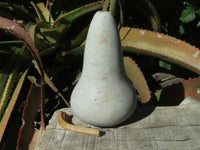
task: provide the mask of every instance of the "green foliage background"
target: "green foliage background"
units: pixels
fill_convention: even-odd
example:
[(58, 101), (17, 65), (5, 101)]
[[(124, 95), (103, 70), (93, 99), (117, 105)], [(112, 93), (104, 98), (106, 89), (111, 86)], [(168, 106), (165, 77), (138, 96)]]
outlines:
[[(120, 22), (120, 13), (123, 13), (123, 22), (118, 24), (129, 27), (140, 28), (151, 30), (157, 30), (157, 31), (183, 40), (199, 48), (200, 48), (200, 0), (167, 0), (163, 1), (159, 0), (120, 0), (123, 8), (123, 12), (120, 12), (119, 6), (114, 16), (117, 22)], [(70, 50), (84, 43), (85, 36), (87, 32), (87, 27), (89, 24), (94, 13), (94, 11), (88, 15), (84, 16), (70, 24), (69, 25), (70, 30), (63, 33), (65, 38), (59, 39), (59, 42), (54, 40), (46, 31), (46, 35), (49, 39), (40, 40), (35, 40), (36, 45), (38, 48), (41, 55), (44, 56), (42, 59), (46, 70), (49, 76), (53, 78), (53, 81), (59, 89), (61, 89), (65, 97), (69, 98), (76, 80), (80, 75), (82, 64), (82, 58), (74, 59), (77, 53), (70, 55)], [(24, 61), (23, 66), (20, 71), (30, 65), (31, 69), (30, 74), (37, 78), (39, 75), (31, 64), (30, 55), (27, 50), (22, 41), (19, 40), (7, 31), (0, 30), (0, 72), (2, 74), (10, 73), (14, 69), (10, 66), (8, 71), (4, 70), (6, 63), (10, 64), (15, 64), (14, 61), (9, 63), (8, 60), (12, 54), (17, 55), (23, 52), (23, 57), (22, 61)], [(1, 0), (0, 2), (6, 2), (0, 4), (0, 16), (13, 20), (25, 28), (29, 29), (37, 21), (37, 14), (29, 0)], [(49, 9), (54, 20), (60, 15), (95, 1), (87, 0), (54, 0), (49, 2), (53, 2), (53, 6)], [(55, 110), (66, 106), (60, 98), (47, 87), (46, 89), (47, 97), (45, 109), (45, 116), (48, 121)], [(20, 96), (20, 100), (18, 103), (17, 112), (15, 109), (15, 114), (17, 114), (18, 120), (17, 124), (18, 128), (21, 124), (21, 114), (27, 92), (27, 88), (23, 88), (23, 91)], [(140, 61), (140, 57), (136, 55), (141, 65), (146, 65), (147, 69), (151, 64), (144, 63), (144, 58)], [(146, 58), (144, 55), (146, 61), (154, 63), (155, 59), (151, 58)], [(34, 3), (42, 2), (46, 5), (47, 0), (35, 0)], [(15, 4), (14, 8), (2, 5)], [(38, 29), (42, 26), (49, 27), (49, 25), (41, 23)], [(171, 65), (165, 64), (164, 62), (163, 66), (167, 66), (171, 71)], [(12, 41), (12, 43), (1, 43), (3, 41)], [(30, 83), (26, 83), (24, 87), (28, 87)], [(26, 12), (23, 7), (27, 10), (32, 13)], [(39, 115), (36, 120), (40, 120)], [(47, 44), (45, 42), (47, 41), (51, 41)], [(15, 144), (16, 144), (16, 141), (11, 141)], [(77, 37), (80, 39), (77, 41)], [(16, 138), (17, 134), (15, 134)]]

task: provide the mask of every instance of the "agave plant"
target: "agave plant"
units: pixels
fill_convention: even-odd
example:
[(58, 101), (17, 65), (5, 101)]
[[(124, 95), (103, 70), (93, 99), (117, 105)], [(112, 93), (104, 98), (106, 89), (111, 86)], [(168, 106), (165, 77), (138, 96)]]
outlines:
[[(183, 96), (182, 99), (191, 96), (200, 100), (199, 92), (198, 92), (200, 85), (199, 78), (190, 79), (186, 81), (183, 81), (178, 84), (169, 86), (166, 88), (152, 88), (152, 85), (146, 72), (151, 72), (148, 68), (147, 64), (151, 63), (152, 69), (159, 65), (159, 67), (166, 68), (175, 64), (193, 72), (197, 77), (200, 72), (200, 68), (199, 49), (179, 39), (156, 32), (161, 30), (161, 25), (158, 14), (151, 2), (146, 0), (145, 4), (152, 13), (148, 16), (153, 31), (129, 27), (123, 27), (125, 19), (123, 9), (124, 0), (117, 1), (113, 0), (99, 1), (90, 4), (84, 5), (70, 11), (53, 11), (55, 3), (48, 0), (45, 5), (43, 2), (36, 3), (32, 2), (26, 7), (8, 3), (0, 3), (1, 10), (0, 25), (0, 34), (6, 38), (0, 38), (0, 53), (1, 57), (0, 72), (0, 136), (1, 146), (5, 148), (9, 138), (9, 130), (13, 121), (18, 120), (19, 123), (22, 117), (22, 124), (21, 128), (15, 128), (19, 130), (18, 139), (18, 149), (34, 149), (45, 127), (45, 116), (47, 115), (45, 107), (48, 103), (47, 98), (51, 101), (58, 101), (58, 99), (50, 98), (53, 90), (65, 103), (69, 108), (69, 101), (64, 98), (69, 96), (74, 83), (80, 75), (81, 58), (83, 53), (85, 40), (89, 23), (92, 16), (97, 10), (111, 11), (119, 25), (119, 29), (124, 55), (130, 56), (124, 58), (125, 69), (127, 74), (137, 91), (140, 98), (140, 102), (145, 104), (150, 103), (156, 99), (154, 105), (159, 105), (163, 94), (168, 98), (174, 91), (179, 92), (181, 86)], [(40, 110), (41, 121), (38, 130), (36, 130), (36, 121), (38, 117), (38, 110)], [(135, 58), (147, 55), (150, 61), (141, 61)], [(68, 81), (58, 80), (64, 72), (68, 76)], [(19, 118), (14, 117), (21, 105), (23, 108), (23, 114), (19, 113)], [(63, 82), (67, 82), (68, 91), (65, 94), (66, 86)], [(146, 68), (140, 68), (137, 66), (146, 66)], [(180, 99), (172, 99), (175, 101), (180, 101)], [(136, 59), (137, 65), (132, 58)], [(57, 86), (59, 81), (59, 89)], [(172, 72), (173, 70), (167, 69)]]

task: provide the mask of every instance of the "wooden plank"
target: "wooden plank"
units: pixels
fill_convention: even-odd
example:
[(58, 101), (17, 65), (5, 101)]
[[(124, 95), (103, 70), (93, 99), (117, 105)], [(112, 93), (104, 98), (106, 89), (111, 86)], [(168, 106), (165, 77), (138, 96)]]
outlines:
[[(100, 128), (101, 131), (105, 132), (104, 136), (98, 137), (92, 136), (65, 130), (58, 125), (56, 116), (59, 111), (55, 112), (46, 129), (36, 149), (39, 150), (133, 150), (138, 149), (143, 150), (160, 150), (164, 149), (171, 150), (193, 150), (200, 149), (200, 102), (196, 100), (191, 98), (187, 98), (179, 106), (161, 107), (142, 107), (138, 108), (132, 117), (124, 123), (116, 127), (110, 128)], [(74, 116), (72, 122), (77, 125), (87, 127), (92, 127), (87, 124), (82, 122)], [(70, 109), (62, 109), (62, 111), (66, 111), (68, 115), (72, 113)]]

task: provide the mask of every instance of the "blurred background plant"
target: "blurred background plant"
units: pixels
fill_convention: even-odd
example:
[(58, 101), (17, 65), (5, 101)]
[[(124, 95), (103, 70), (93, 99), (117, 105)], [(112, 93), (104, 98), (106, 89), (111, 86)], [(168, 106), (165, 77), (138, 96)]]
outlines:
[[(125, 58), (126, 69), (138, 92), (141, 104), (145, 101), (154, 105), (161, 105), (156, 102), (161, 101), (160, 96), (163, 90), (166, 86), (171, 86), (175, 80), (170, 80), (170, 83), (162, 84), (169, 79), (181, 79), (176, 81), (176, 84), (182, 83), (184, 88), (190, 83), (190, 87), (198, 88), (199, 84), (195, 84), (191, 81), (187, 82), (180, 82), (186, 80), (190, 77), (198, 77), (199, 73), (199, 69), (195, 69), (188, 64), (184, 65), (170, 55), (170, 50), (166, 55), (165, 59), (159, 59), (162, 58), (160, 50), (162, 46), (158, 46), (155, 41), (163, 43), (154, 37), (158, 32), (175, 37), (198, 47), (200, 47), (200, 2), (196, 1), (181, 0), (170, 0), (166, 1), (152, 0), (108, 0), (104, 1), (78, 0), (41, 0), (31, 1), (21, 0), (15, 1), (7, 0), (0, 3), (0, 16), (9, 20), (0, 19), (0, 36), (0, 116), (1, 122), (0, 126), (1, 144), (2, 149), (15, 149), (18, 140), (18, 149), (27, 149), (32, 141), (37, 141), (42, 132), (41, 126), (47, 124), (52, 115), (55, 110), (65, 107), (69, 107), (70, 96), (71, 92), (81, 73), (83, 49), (90, 21), (95, 12), (103, 9), (111, 12), (115, 18), (122, 36), (125, 32), (127, 26), (136, 31), (140, 31), (135, 28), (141, 28), (157, 32), (148, 32), (148, 35), (152, 37), (149, 41), (155, 42), (156, 52), (150, 52), (150, 47), (148, 55), (143, 55), (144, 52), (134, 51), (135, 48), (141, 49), (135, 45), (131, 40), (131, 51), (125, 49), (126, 35), (122, 44), (124, 47), (124, 55), (134, 58), (134, 60)], [(37, 56), (33, 61), (30, 50), (34, 44), (42, 60), (44, 70), (40, 70), (40, 64), (37, 60)], [(138, 70), (138, 78), (141, 78), (143, 83), (141, 87), (130, 76), (131, 73), (135, 74)], [(41, 71), (44, 72), (45, 85), (41, 94), (40, 79)], [(168, 73), (166, 79), (156, 79), (156, 73)], [(164, 43), (163, 47), (172, 48), (179, 52), (179, 48), (170, 43), (169, 46)], [(31, 40), (27, 42), (25, 36), (28, 31)], [(194, 50), (198, 53), (198, 49), (192, 46), (188, 48)], [(169, 96), (173, 91), (166, 91)], [(45, 106), (43, 111), (43, 106), (40, 102), (44, 102)], [(40, 129), (41, 132), (36, 132), (35, 129)], [(184, 58), (191, 60), (186, 55)], [(145, 88), (145, 93), (140, 92)], [(38, 54), (35, 50), (32, 54)], [(188, 50), (187, 54), (189, 57), (190, 53)], [(24, 32), (20, 27), (25, 28)], [(20, 29), (21, 33), (16, 34)], [(127, 36), (130, 36), (128, 29)], [(170, 36), (169, 40), (174, 40)], [(184, 41), (181, 46), (185, 46)], [(13, 25), (17, 28), (12, 29)], [(143, 41), (140, 37), (139, 42)], [(134, 66), (135, 62), (139, 65)], [(8, 21), (11, 20), (17, 24)], [(30, 136), (31, 139), (25, 138)], [(40, 117), (44, 116), (44, 120)], [(142, 30), (142, 33), (147, 30)]]

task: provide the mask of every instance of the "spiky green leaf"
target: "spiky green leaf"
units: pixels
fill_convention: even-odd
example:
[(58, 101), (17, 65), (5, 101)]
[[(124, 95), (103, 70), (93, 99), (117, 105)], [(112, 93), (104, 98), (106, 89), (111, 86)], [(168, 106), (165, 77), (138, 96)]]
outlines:
[(4, 114), (2, 120), (1, 118), (0, 127), (0, 141), (1, 141), (6, 128), (8, 122), (12, 112), (16, 103), (18, 96), (20, 92), (26, 76), (27, 75), (27, 71), (29, 70), (26, 70), (22, 75), (18, 81), (18, 82), (11, 97), (10, 101), (6, 110), (7, 110)]
[(126, 73), (128, 77), (132, 82), (133, 85), (139, 94), (141, 102), (144, 103), (148, 103), (151, 98), (151, 93), (146, 80), (142, 72), (138, 66), (132, 59), (128, 57), (124, 57), (124, 64)]
[(31, 3), (35, 10), (37, 14), (40, 21), (45, 21), (51, 24), (53, 24), (54, 21), (51, 15), (49, 10), (45, 7), (44, 3), (39, 3), (35, 4), (35, 3), (31, 1)]
[(53, 27), (55, 27), (59, 25), (59, 24), (63, 24), (68, 25), (66, 24), (71, 24), (76, 20), (82, 16), (83, 16), (94, 11), (96, 11), (100, 9), (102, 9), (103, 5), (103, 2), (96, 2), (89, 4), (81, 7), (74, 10), (60, 15), (55, 21), (53, 25)]
[(182, 66), (188, 68), (188, 69), (197, 73), (200, 74), (200, 50), (194, 46), (191, 46), (190, 44), (175, 38), (160, 33), (139, 29), (130, 28), (124, 27), (126, 28), (121, 28), (120, 33), (122, 44), (124, 47), (125, 52), (145, 54), (154, 56)]

